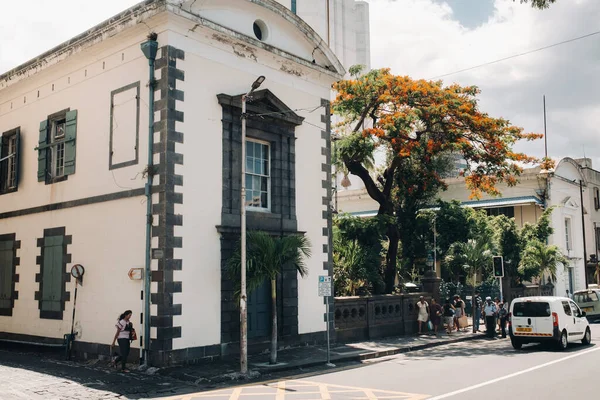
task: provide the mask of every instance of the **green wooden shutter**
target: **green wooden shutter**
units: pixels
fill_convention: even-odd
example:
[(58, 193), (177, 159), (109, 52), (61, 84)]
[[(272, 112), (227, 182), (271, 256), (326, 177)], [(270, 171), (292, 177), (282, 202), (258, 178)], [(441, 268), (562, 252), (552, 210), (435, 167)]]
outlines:
[(15, 155), (15, 185), (17, 189), (19, 184), (20, 160), (20, 127), (16, 129)]
[(61, 302), (63, 286), (62, 282), (63, 250), (63, 236), (52, 236), (44, 238), (44, 253), (42, 279), (42, 298), (41, 311), (62, 311)]
[(13, 270), (13, 241), (2, 241), (0, 244), (0, 309), (11, 309)]
[(65, 142), (65, 152), (64, 175), (71, 175), (75, 173), (76, 142), (77, 124), (77, 110), (76, 110), (66, 112)]
[(40, 122), (39, 135), (38, 146), (40, 147), (38, 150), (38, 182), (42, 182), (46, 180), (47, 172), (47, 149), (46, 149), (48, 129), (48, 120), (44, 120)]

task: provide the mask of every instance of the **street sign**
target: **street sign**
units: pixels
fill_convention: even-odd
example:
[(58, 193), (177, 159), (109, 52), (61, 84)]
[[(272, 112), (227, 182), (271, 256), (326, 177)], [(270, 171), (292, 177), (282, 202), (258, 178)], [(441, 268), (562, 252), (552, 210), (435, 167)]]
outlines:
[(143, 268), (131, 268), (128, 273), (130, 280), (142, 280), (143, 274)]
[(503, 257), (501, 256), (494, 256), (493, 259), (493, 267), (494, 277), (499, 278), (505, 277), (504, 276), (504, 272)]
[(332, 280), (330, 276), (319, 276), (318, 287), (318, 296), (323, 297), (328, 297), (332, 296)]
[(80, 264), (75, 264), (77, 265), (73, 265), (71, 269), (71, 274), (77, 281), (81, 281), (85, 271), (84, 267)]

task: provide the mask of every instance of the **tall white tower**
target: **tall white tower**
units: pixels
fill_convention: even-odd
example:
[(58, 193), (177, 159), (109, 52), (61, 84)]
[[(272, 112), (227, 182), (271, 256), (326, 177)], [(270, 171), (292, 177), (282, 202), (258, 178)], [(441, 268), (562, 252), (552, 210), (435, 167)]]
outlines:
[(275, 0), (293, 11), (314, 29), (327, 43), (347, 70), (352, 66), (358, 64), (363, 65), (370, 70), (370, 40), (369, 5), (366, 1), (346, 0)]

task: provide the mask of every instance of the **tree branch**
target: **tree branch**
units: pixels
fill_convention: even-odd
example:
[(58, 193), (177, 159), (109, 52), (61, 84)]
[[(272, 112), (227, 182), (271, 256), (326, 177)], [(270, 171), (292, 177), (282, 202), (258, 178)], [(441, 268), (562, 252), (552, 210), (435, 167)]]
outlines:
[(345, 162), (346, 167), (350, 173), (359, 177), (363, 182), (368, 193), (380, 206), (384, 207), (387, 203), (387, 198), (386, 198), (373, 180), (367, 169), (360, 163), (355, 161)]

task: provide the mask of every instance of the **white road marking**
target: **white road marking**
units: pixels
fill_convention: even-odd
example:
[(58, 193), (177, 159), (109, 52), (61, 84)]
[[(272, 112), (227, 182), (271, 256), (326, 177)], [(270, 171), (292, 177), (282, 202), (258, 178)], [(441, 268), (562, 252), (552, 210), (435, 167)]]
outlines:
[(598, 347), (593, 349), (578, 353), (555, 360), (542, 364), (505, 376), (494, 379), (475, 385), (441, 395), (429, 398), (426, 400), (438, 400), (445, 399), (451, 397), (489, 385), (524, 374), (543, 368), (568, 360), (592, 353), (598, 351), (600, 351), (600, 347)]

